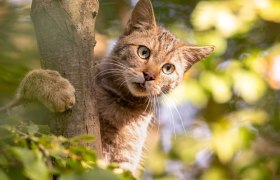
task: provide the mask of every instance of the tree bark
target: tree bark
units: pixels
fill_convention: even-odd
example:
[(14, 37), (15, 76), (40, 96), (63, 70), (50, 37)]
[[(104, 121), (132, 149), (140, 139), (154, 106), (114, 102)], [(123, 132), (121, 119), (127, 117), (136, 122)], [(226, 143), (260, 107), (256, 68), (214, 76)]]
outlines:
[(50, 123), (52, 133), (70, 138), (75, 136), (87, 134), (92, 135), (97, 139), (93, 142), (85, 145), (96, 150), (100, 159), (102, 157), (100, 131), (100, 127), (96, 105), (94, 86), (95, 86), (94, 77), (94, 64), (93, 51), (95, 44), (94, 32), (96, 16), (98, 12), (99, 4), (98, 0), (32, 0), (31, 15), (36, 34), (38, 46), (41, 57), (41, 64), (42, 68), (56, 70), (64, 77), (68, 79), (76, 89), (76, 103), (72, 110), (62, 113), (53, 114)]

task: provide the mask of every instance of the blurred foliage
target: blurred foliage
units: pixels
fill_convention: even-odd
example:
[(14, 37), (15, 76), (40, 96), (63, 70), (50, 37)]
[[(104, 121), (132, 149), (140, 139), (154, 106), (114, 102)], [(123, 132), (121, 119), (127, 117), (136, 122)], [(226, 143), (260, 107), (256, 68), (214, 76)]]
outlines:
[[(180, 38), (194, 44), (215, 45), (215, 53), (207, 59), (200, 62), (186, 75), (184, 83), (169, 96), (178, 104), (191, 104), (197, 110), (196, 115), (187, 127), (187, 132), (179, 135), (173, 135), (171, 148), (165, 153), (165, 164), (158, 168), (161, 172), (156, 171), (154, 178), (163, 179), (168, 176), (172, 176), (178, 179), (209, 179), (213, 180), (236, 179), (248, 179), (253, 180), (280, 179), (280, 143), (279, 139), (280, 106), (280, 65), (279, 61), (280, 49), (280, 15), (280, 5), (278, 0), (252, 0), (244, 2), (240, 0), (214, 1), (158, 1), (153, 1), (157, 15), (161, 24), (163, 24)], [(181, 164), (175, 171), (169, 165), (171, 161)], [(148, 159), (147, 164), (148, 169), (153, 169), (152, 159)], [(188, 112), (181, 110), (182, 116)], [(205, 123), (198, 124), (198, 120)], [(174, 121), (170, 116), (169, 121)], [(153, 158), (152, 154), (149, 158)], [(159, 157), (155, 156), (155, 160)]]
[[(184, 83), (169, 96), (179, 108), (188, 103), (196, 113), (190, 118), (185, 118), (189, 113), (186, 108), (179, 109), (181, 116), (164, 117), (163, 112), (159, 112), (159, 119), (166, 119), (181, 126), (181, 119), (186, 127), (186, 133), (173, 133), (172, 122), (165, 127), (162, 123), (162, 140), (154, 141), (148, 145), (149, 149), (142, 173), (142, 179), (194, 179), (209, 180), (242, 179), (257, 180), (280, 179), (280, 74), (280, 2), (276, 0), (250, 0), (246, 1), (238, 0), (187, 0), (152, 0), (158, 24), (165, 26), (179, 38), (192, 44), (207, 45), (211, 44), (215, 46), (215, 53), (211, 56), (195, 65), (186, 75)], [(6, 143), (4, 150), (0, 158), (0, 180), (10, 176), (9, 171), (3, 167), (4, 158), (14, 158), (4, 167), (14, 165), (23, 171), (15, 170), (20, 175), (31, 179), (37, 176), (46, 177), (57, 175), (67, 179), (84, 178), (101, 174), (106, 171), (97, 164), (94, 153), (84, 149), (71, 149), (70, 140), (54, 136), (28, 132), (14, 131), (15, 127), (5, 127), (4, 132), (1, 136), (1, 142)], [(39, 63), (39, 59), (35, 44), (35, 38), (29, 16), (30, 5), (15, 5), (5, 0), (0, 3), (0, 105), (10, 99), (19, 81), (29, 69), (37, 67)], [(97, 31), (105, 35), (107, 40), (116, 38), (122, 31), (131, 7), (129, 0), (101, 0), (100, 5), (100, 11), (97, 24)], [(50, 158), (57, 162), (55, 167), (49, 166)], [(45, 155), (38, 145), (49, 151), (50, 155)], [(170, 140), (166, 137), (170, 130), (172, 134)], [(76, 156), (81, 157), (84, 161), (76, 161)], [(148, 139), (158, 136), (157, 132)], [(30, 168), (37, 173), (30, 174)], [(39, 132), (33, 128), (28, 128), (32, 131)], [(108, 176), (116, 176), (108, 172)], [(29, 139), (35, 139), (31, 144)], [(165, 147), (169, 142), (171, 147)], [(50, 144), (56, 144), (50, 149)], [(73, 157), (68, 154), (71, 150)], [(55, 149), (60, 146), (60, 150)]]
[(24, 179), (39, 180), (58, 179), (62, 180), (77, 179), (105, 179), (109, 180), (128, 179), (133, 179), (132, 175), (127, 172), (120, 172), (116, 174), (112, 172), (117, 172), (118, 166), (113, 164), (108, 166), (101, 162), (97, 162), (96, 152), (79, 144), (94, 140), (93, 137), (87, 136), (82, 136), (69, 139), (59, 136), (55, 136), (47, 133), (49, 127), (35, 125), (33, 122), (26, 123), (22, 122), (15, 125), (15, 123), (9, 125), (5, 124), (0, 126), (0, 136), (1, 134), (0, 143), (1, 148), (0, 151), (0, 179), (4, 180), (13, 179)]
[(36, 40), (34, 35), (33, 28), (30, 22), (29, 9), (24, 5), (21, 6), (9, 3), (7, 0), (0, 1), (0, 68), (0, 105), (4, 105), (3, 101), (7, 102), (12, 96), (11, 91), (15, 92), (15, 90), (24, 74), (30, 70), (31, 68), (35, 68), (39, 66), (39, 57), (38, 52), (36, 48)]

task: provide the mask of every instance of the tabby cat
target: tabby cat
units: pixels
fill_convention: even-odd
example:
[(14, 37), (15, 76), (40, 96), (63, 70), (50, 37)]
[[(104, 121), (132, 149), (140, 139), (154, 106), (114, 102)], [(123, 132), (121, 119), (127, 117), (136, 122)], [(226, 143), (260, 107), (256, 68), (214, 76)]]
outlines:
[[(146, 137), (148, 127), (153, 115), (153, 110), (154, 98), (161, 95), (169, 92), (177, 86), (183, 79), (184, 74), (192, 65), (211, 53), (214, 49), (213, 46), (193, 46), (179, 40), (172, 34), (164, 28), (157, 26), (150, 0), (139, 0), (132, 13), (124, 32), (119, 38), (111, 53), (96, 66), (96, 95), (100, 120), (103, 151), (105, 159), (109, 162), (114, 162), (119, 163), (122, 168), (135, 172), (138, 166), (141, 156), (142, 150)], [(71, 108), (75, 103), (75, 90), (68, 80), (62, 77), (58, 72), (50, 70), (33, 70), (26, 76), (22, 82), (17, 95), (22, 99), (39, 101), (50, 110), (56, 112), (63, 112)]]

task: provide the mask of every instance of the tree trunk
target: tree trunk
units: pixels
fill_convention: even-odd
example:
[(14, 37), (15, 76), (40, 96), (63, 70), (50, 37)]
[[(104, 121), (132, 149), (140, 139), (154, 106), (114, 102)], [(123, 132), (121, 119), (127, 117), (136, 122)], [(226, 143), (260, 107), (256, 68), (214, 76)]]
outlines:
[(39, 49), (41, 56), (41, 64), (42, 68), (56, 70), (64, 77), (68, 79), (76, 89), (76, 103), (72, 110), (62, 113), (57, 113), (53, 115), (50, 124), (52, 133), (70, 138), (75, 136), (87, 134), (95, 136), (95, 142), (87, 143), (87, 146), (96, 150), (99, 157), (102, 157), (101, 150), (100, 125), (97, 112), (94, 87), (94, 67), (93, 49), (95, 45), (94, 30), (96, 17), (99, 6), (98, 0), (32, 0), (31, 16), (35, 29)]

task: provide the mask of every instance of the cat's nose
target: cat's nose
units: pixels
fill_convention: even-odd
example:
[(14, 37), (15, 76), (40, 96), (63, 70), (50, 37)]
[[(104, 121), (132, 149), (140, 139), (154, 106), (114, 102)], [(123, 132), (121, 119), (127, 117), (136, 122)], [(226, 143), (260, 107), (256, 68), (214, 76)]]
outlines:
[(143, 72), (144, 79), (147, 81), (150, 81), (155, 80), (155, 76), (154, 73), (150, 72)]

